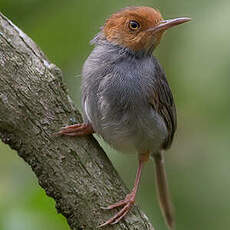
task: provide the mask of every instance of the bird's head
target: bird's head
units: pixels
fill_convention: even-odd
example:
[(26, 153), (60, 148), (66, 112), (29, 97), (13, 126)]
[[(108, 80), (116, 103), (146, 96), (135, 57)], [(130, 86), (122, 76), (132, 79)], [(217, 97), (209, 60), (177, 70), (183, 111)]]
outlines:
[(107, 40), (115, 44), (123, 46), (128, 48), (134, 51), (146, 51), (153, 50), (159, 43), (161, 39), (164, 32), (168, 29), (172, 27), (191, 20), (191, 19), (186, 17), (167, 20), (163, 19), (159, 11), (150, 7), (130, 7), (123, 9), (118, 12), (113, 14), (110, 18), (107, 19), (105, 24), (103, 28), (103, 32)]

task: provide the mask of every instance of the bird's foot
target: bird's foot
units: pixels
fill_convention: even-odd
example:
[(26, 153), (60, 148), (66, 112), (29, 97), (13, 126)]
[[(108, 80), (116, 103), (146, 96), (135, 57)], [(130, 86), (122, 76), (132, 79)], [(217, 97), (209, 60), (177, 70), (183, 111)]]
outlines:
[(81, 123), (83, 124), (76, 124), (64, 127), (60, 129), (61, 130), (57, 132), (56, 135), (60, 135), (75, 136), (83, 136), (88, 135), (94, 133), (94, 131), (91, 124), (87, 124)]
[(127, 195), (125, 199), (118, 202), (114, 204), (110, 205), (107, 207), (102, 207), (102, 209), (109, 210), (117, 207), (121, 207), (122, 205), (122, 209), (116, 214), (111, 218), (104, 223), (98, 226), (99, 228), (110, 224), (112, 225), (118, 223), (129, 211), (132, 207), (135, 201), (135, 194), (136, 193), (132, 192), (131, 193)]

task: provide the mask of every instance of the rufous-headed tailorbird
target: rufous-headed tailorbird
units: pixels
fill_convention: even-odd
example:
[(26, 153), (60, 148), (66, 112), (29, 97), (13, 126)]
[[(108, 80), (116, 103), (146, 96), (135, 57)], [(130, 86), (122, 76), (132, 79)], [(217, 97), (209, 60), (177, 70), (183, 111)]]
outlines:
[(119, 222), (129, 211), (134, 203), (144, 163), (149, 160), (150, 155), (154, 159), (155, 163), (156, 179), (160, 204), (162, 210), (168, 226), (173, 230), (174, 222), (173, 214), (169, 195), (164, 160), (162, 152), (170, 147), (173, 139), (177, 124), (176, 111), (173, 96), (168, 84), (165, 73), (158, 61), (152, 54), (159, 43), (165, 31), (174, 26), (190, 21), (192, 19), (186, 17), (164, 20), (158, 10), (148, 7), (127, 7), (115, 13), (107, 19), (101, 30), (91, 42), (95, 47), (85, 62), (83, 67), (82, 76), (82, 103), (84, 123), (64, 127), (58, 133), (59, 135), (78, 136), (82, 136), (94, 133), (99, 135), (114, 148), (125, 153), (138, 153), (139, 164), (133, 189), (124, 199), (114, 204), (108, 206), (106, 209), (121, 208), (117, 214), (98, 227)]

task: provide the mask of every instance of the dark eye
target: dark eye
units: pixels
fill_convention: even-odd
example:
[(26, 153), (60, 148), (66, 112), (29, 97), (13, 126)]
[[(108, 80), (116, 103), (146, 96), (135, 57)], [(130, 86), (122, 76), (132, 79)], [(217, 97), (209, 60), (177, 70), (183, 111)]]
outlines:
[(139, 29), (140, 28), (140, 24), (136, 21), (132, 20), (129, 22), (129, 28), (134, 31)]

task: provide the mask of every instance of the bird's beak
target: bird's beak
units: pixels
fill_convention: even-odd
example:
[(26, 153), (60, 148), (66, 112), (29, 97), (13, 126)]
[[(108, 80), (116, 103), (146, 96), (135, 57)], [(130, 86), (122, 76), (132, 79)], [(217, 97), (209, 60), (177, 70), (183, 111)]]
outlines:
[(164, 31), (170, 28), (175, 26), (186, 22), (191, 21), (191, 18), (185, 17), (180, 17), (182, 18), (178, 18), (166, 20), (160, 21), (162, 22), (158, 25), (154, 27), (147, 30), (148, 31), (150, 31), (154, 33), (155, 35), (155, 33), (160, 31)]

